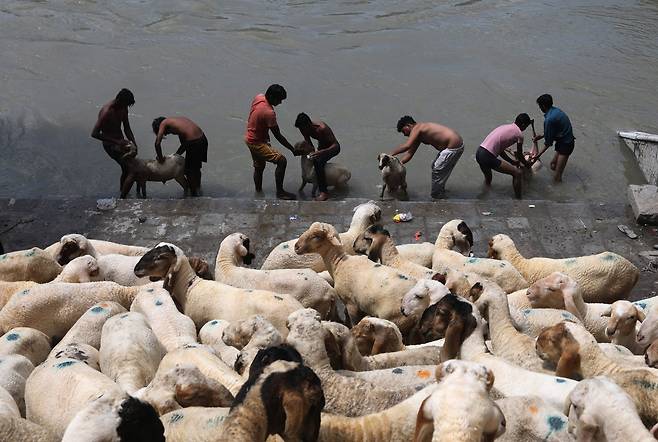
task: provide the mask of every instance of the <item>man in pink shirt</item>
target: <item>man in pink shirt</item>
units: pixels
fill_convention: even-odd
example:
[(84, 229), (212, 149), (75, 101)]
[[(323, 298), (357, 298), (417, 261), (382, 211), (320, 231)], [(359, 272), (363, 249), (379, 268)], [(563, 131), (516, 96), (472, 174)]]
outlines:
[[(531, 119), (525, 112), (517, 116), (514, 123), (500, 126), (493, 130), (485, 139), (481, 144), (476, 153), (476, 159), (485, 177), (485, 186), (490, 187), (492, 180), (492, 169), (504, 174), (511, 175), (513, 180), (513, 186), (516, 198), (521, 198), (522, 192), (522, 171), (519, 166), (522, 163), (529, 168), (529, 164), (524, 159), (522, 150), (523, 140), (523, 136), (522, 132), (531, 124)], [(517, 160), (512, 159), (506, 152), (507, 148), (514, 144), (516, 144), (516, 154)], [(502, 156), (505, 161), (501, 160), (498, 156)]]
[(271, 131), (275, 138), (285, 147), (295, 154), (294, 148), (281, 133), (277, 123), (274, 107), (280, 104), (288, 96), (282, 85), (274, 84), (269, 86), (265, 94), (260, 94), (255, 97), (252, 102), (245, 135), (245, 142), (253, 158), (255, 192), (262, 192), (263, 173), (267, 161), (276, 164), (275, 175), (276, 193), (277, 199), (292, 200), (296, 199), (295, 195), (284, 190), (283, 185), (287, 163), (286, 157), (272, 147), (270, 143), (269, 132)]

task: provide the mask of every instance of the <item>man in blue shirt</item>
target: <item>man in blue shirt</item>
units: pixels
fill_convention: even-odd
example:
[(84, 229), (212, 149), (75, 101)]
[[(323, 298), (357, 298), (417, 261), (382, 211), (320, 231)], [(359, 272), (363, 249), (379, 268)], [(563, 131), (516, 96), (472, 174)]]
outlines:
[(572, 126), (568, 117), (561, 109), (553, 106), (553, 100), (550, 94), (544, 94), (537, 98), (537, 103), (545, 118), (544, 123), (544, 134), (535, 136), (534, 142), (544, 138), (544, 149), (538, 154), (540, 155), (555, 143), (555, 154), (553, 159), (550, 164), (550, 168), (555, 172), (554, 177), (554, 182), (562, 182), (562, 174), (566, 166), (569, 156), (573, 152), (575, 144), (575, 138), (573, 135)]

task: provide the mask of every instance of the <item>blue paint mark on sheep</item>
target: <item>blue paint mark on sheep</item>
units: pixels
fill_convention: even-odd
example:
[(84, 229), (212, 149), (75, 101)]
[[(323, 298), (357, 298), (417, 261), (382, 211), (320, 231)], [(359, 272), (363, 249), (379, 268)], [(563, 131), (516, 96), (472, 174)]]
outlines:
[(184, 415), (179, 413), (175, 413), (171, 415), (170, 419), (170, 423), (174, 423), (179, 421), (183, 419)]
[(573, 320), (573, 316), (570, 314), (566, 312), (562, 312), (561, 315), (564, 319), (566, 319)]
[(24, 256), (29, 257), (33, 256), (35, 253), (34, 249), (30, 250), (26, 252), (25, 252)]
[(642, 379), (633, 379), (632, 383), (637, 385), (644, 389), (649, 390), (658, 390), (658, 383), (649, 381)]
[(500, 269), (501, 268), (507, 267), (506, 266), (506, 264), (502, 262), (499, 264)]
[(216, 320), (214, 320), (210, 322), (210, 325), (213, 326), (217, 325), (220, 322)]
[(68, 367), (76, 363), (78, 361), (64, 361), (55, 365), (56, 368), (61, 369)]
[(564, 427), (566, 423), (562, 417), (558, 416), (549, 416), (547, 420), (547, 422), (550, 428), (551, 432), (556, 432), (561, 431)]
[(20, 296), (24, 296), (28, 294), (29, 294), (30, 290), (29, 289), (25, 289), (25, 290), (20, 291), (18, 295)]
[(16, 333), (11, 333), (7, 335), (6, 338), (9, 341), (15, 341), (19, 339), (20, 337), (20, 335)]
[(466, 260), (466, 263), (470, 264), (474, 264), (479, 262), (480, 259), (479, 258), (471, 257)]
[(289, 248), (289, 245), (288, 244), (284, 244), (283, 243), (282, 248), (285, 249)]
[(128, 317), (130, 315), (127, 313), (125, 314), (124, 314), (119, 317), (120, 319), (124, 319)]
[(566, 382), (566, 380), (561, 378), (555, 378), (555, 380), (556, 382), (561, 384)]
[(153, 288), (149, 288), (148, 290), (147, 288), (147, 292), (151, 293), (152, 292), (155, 290)]
[(403, 280), (407, 280), (410, 279), (406, 276), (402, 274), (397, 274), (398, 278)]
[(522, 313), (524, 316), (528, 316), (528, 315), (532, 314), (532, 309), (524, 309), (523, 308)]
[(97, 314), (105, 311), (104, 307), (96, 306), (92, 308), (91, 307), (91, 312)]
[(206, 427), (214, 428), (217, 427), (223, 423), (226, 417), (224, 416), (216, 416), (211, 418), (206, 421)]
[(647, 306), (647, 302), (637, 301), (633, 303), (638, 306), (644, 310)]
[(605, 255), (601, 257), (602, 260), (607, 261), (613, 261), (618, 260), (618, 257), (615, 255), (610, 253), (606, 253)]
[(375, 264), (374, 263), (374, 267), (381, 267), (381, 264), (377, 264), (379, 263)]
[(403, 369), (399, 368), (396, 368), (391, 371), (395, 374), (399, 374), (403, 373)]
[(164, 304), (163, 303), (161, 300), (156, 300), (155, 303), (156, 306), (160, 306)]
[(565, 260), (565, 264), (570, 266), (575, 264), (578, 261), (574, 258), (570, 258)]
[(6, 254), (2, 254), (4, 255), (0, 255), (0, 261), (3, 260), (7, 259), (8, 257), (8, 255)]

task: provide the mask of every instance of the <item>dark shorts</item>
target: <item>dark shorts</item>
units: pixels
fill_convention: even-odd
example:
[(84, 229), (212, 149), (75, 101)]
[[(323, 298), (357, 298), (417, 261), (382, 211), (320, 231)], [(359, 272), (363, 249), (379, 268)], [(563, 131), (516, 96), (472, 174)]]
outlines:
[(117, 144), (109, 143), (103, 143), (104, 149), (109, 156), (114, 160), (121, 165), (123, 164), (123, 158), (124, 154), (128, 152), (128, 149), (125, 147)]
[(476, 160), (482, 169), (486, 169), (490, 170), (492, 169), (496, 169), (501, 166), (502, 161), (486, 149), (480, 146), (476, 152)]
[(204, 134), (203, 136), (195, 140), (189, 141), (183, 144), (185, 151), (185, 171), (195, 171), (200, 170), (202, 166), (202, 162), (207, 162), (208, 141)]
[(555, 147), (555, 151), (560, 154), (563, 155), (569, 156), (573, 151), (575, 146), (575, 140), (574, 140), (569, 143), (557, 143), (556, 141)]

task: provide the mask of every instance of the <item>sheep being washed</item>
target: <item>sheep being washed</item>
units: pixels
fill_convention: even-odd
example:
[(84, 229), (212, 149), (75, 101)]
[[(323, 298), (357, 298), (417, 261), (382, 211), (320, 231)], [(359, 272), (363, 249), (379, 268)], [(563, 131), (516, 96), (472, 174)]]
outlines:
[(189, 186), (184, 174), (185, 164), (185, 159), (182, 155), (173, 154), (165, 156), (162, 164), (156, 160), (148, 160), (137, 158), (137, 147), (131, 143), (128, 152), (123, 155), (123, 164), (126, 170), (126, 176), (121, 191), (121, 198), (126, 198), (131, 189), (134, 182), (137, 182), (137, 193), (142, 198), (146, 198), (146, 181), (160, 181), (164, 184), (168, 180), (175, 179), (181, 186), (187, 196)]
[[(308, 158), (308, 154), (316, 151), (311, 144), (304, 141), (295, 144), (295, 151), (301, 154), (301, 160), (302, 182), (299, 191), (303, 190), (307, 183), (313, 183), (311, 196), (315, 197), (317, 192), (318, 184), (317, 178), (314, 166), (314, 161)], [(337, 163), (327, 162), (324, 168), (327, 186), (338, 187), (344, 187), (351, 178), (351, 172), (345, 167)]]

